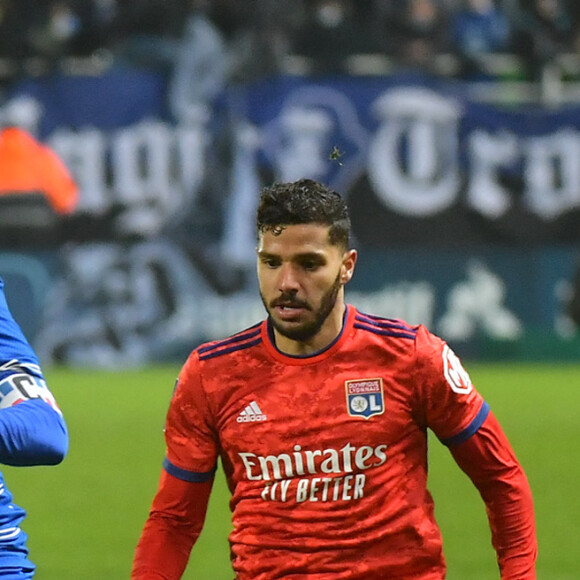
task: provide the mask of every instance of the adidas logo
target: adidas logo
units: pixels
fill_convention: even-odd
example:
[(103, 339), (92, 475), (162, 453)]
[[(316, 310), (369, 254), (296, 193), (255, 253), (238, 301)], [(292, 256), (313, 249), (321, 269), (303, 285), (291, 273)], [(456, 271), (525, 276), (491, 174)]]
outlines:
[(267, 415), (263, 414), (260, 408), (256, 402), (252, 401), (240, 414), (237, 418), (237, 422), (258, 422), (267, 420)]

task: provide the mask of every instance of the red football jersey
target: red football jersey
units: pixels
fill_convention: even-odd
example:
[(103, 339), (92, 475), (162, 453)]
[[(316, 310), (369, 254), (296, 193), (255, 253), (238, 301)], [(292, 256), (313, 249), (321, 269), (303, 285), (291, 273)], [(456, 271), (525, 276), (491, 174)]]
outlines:
[(348, 305), (343, 330), (336, 340), (323, 351), (308, 357), (287, 356), (276, 349), (267, 320), (226, 340), (204, 344), (193, 352), (182, 369), (168, 415), (166, 427), (167, 455), (163, 466), (170, 474), (188, 481), (203, 481), (212, 477), (220, 456), (232, 495), (233, 531), (230, 537), (234, 569), (239, 579), (265, 580), (301, 578), (336, 579), (395, 578), (441, 580), (445, 573), (441, 535), (434, 518), (433, 501), (427, 489), (427, 427), (445, 443), (458, 443), (476, 433), (490, 410), (473, 386), (452, 349), (422, 326), (411, 326), (403, 322), (366, 315)]

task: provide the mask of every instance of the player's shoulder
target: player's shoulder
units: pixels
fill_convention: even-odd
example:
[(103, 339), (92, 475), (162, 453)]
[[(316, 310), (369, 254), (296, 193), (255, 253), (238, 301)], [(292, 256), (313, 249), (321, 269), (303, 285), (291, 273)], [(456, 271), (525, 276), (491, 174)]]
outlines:
[(390, 318), (362, 312), (356, 309), (354, 319), (354, 327), (364, 332), (379, 336), (396, 339), (414, 342), (421, 327), (417, 325), (408, 324), (405, 320), (394, 318)]
[(258, 345), (262, 343), (261, 328), (263, 322), (259, 322), (226, 338), (212, 341), (201, 344), (191, 353), (200, 361), (204, 361), (235, 354)]
[(261, 327), (263, 321), (226, 338), (205, 342), (194, 348), (181, 368), (175, 390), (177, 391), (180, 384), (187, 391), (195, 389), (197, 385), (219, 382), (234, 369), (240, 366), (240, 356), (247, 357), (252, 350), (259, 347), (262, 343)]
[(444, 346), (444, 341), (429, 330), (425, 324), (412, 324), (403, 319), (397, 318), (390, 318), (362, 312), (357, 309), (354, 318), (354, 328), (361, 330), (365, 334), (381, 338), (390, 345), (402, 350), (414, 351), (416, 355), (425, 356), (441, 351)]

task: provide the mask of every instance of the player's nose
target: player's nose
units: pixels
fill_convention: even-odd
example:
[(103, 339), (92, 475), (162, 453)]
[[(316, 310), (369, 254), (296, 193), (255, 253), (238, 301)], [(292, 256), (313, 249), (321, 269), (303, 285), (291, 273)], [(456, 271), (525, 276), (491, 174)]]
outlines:
[(294, 293), (298, 291), (299, 287), (299, 281), (298, 274), (295, 267), (291, 264), (283, 264), (280, 269), (278, 283), (278, 290), (282, 293)]

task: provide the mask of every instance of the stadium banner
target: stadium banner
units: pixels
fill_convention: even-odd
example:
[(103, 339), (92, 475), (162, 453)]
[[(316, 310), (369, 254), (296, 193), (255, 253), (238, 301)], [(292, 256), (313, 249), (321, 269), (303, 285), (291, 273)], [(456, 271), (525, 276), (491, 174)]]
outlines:
[[(232, 283), (228, 291), (217, 292), (207, 279), (195, 255), (170, 240), (157, 240), (121, 244), (110, 242), (79, 244), (56, 256), (0, 252), (0, 274), (6, 281), (7, 300), (44, 362), (94, 367), (138, 366), (154, 362), (183, 361), (191, 349), (204, 341), (224, 337), (260, 321), (265, 316), (253, 271)], [(436, 249), (428, 253), (418, 249), (368, 250), (360, 254), (356, 275), (347, 287), (346, 300), (364, 311), (424, 325), (446, 339), (460, 356), (481, 359), (580, 360), (580, 334), (566, 311), (572, 290), (571, 282), (577, 263), (577, 253), (573, 248), (547, 247), (531, 250), (496, 248), (474, 251)]]
[(544, 108), (504, 109), (475, 102), (469, 98), (469, 85), (411, 77), (396, 76), (389, 78), (344, 78), (318, 82), (296, 78), (279, 78), (254, 87), (248, 92), (247, 117), (257, 133), (253, 142), (262, 172), (282, 181), (306, 175), (325, 181), (349, 195), (355, 233), (360, 243), (376, 247), (425, 244), (453, 248), (456, 244), (507, 243), (514, 244), (580, 242), (580, 229), (576, 227), (580, 216), (580, 106), (557, 111)]
[[(37, 251), (0, 250), (0, 275), (15, 280), (16, 292), (7, 279), (7, 294), (44, 361), (89, 366), (124, 366), (179, 359), (202, 340), (222, 337), (264, 317), (256, 286), (254, 212), (261, 185), (305, 176), (320, 179), (347, 195), (353, 218), (354, 242), (361, 255), (356, 277), (349, 285), (347, 298), (364, 310), (425, 324), (445, 338), (463, 355), (503, 357), (580, 357), (576, 330), (565, 311), (580, 241), (580, 106), (563, 109), (505, 109), (474, 102), (466, 85), (422, 77), (348, 78), (278, 77), (226, 92), (211, 109), (181, 125), (166, 115), (165, 79), (149, 72), (122, 69), (97, 77), (70, 76), (30, 79), (17, 86), (9, 102), (33, 99), (42, 107), (32, 129), (60, 155), (77, 180), (81, 194), (74, 216), (66, 221), (65, 242), (48, 257)], [(33, 309), (24, 302), (34, 297)]]
[(291, 180), (303, 176), (320, 179), (348, 195), (358, 242), (375, 247), (424, 244), (453, 247), (457, 244), (502, 243), (580, 243), (580, 229), (576, 227), (580, 216), (580, 105), (557, 110), (535, 107), (500, 108), (471, 100), (469, 84), (420, 76), (307, 78), (282, 76), (226, 91), (210, 111), (191, 118), (187, 124), (176, 124), (167, 116), (164, 78), (151, 72), (115, 69), (99, 77), (63, 76), (27, 80), (15, 88), (13, 97), (26, 95), (39, 101), (43, 111), (35, 129), (64, 159), (83, 189), (78, 211), (102, 215), (115, 207), (120, 235), (136, 228), (145, 235), (153, 234), (189, 209), (194, 213), (213, 211), (225, 214), (215, 219), (227, 225), (224, 242), (233, 255), (243, 258), (253, 253), (253, 232), (248, 236), (247, 220), (255, 205), (256, 187), (266, 182)]

